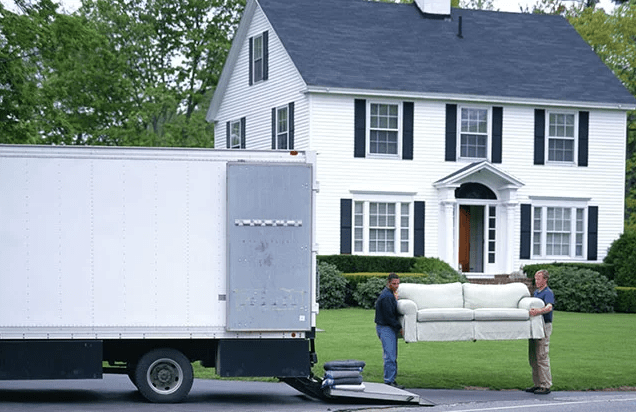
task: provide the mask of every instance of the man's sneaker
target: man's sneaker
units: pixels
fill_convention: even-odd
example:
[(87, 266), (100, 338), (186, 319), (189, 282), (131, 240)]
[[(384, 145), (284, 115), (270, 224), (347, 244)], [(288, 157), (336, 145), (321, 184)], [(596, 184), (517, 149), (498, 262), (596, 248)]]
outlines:
[(551, 391), (550, 388), (539, 388), (534, 391), (534, 394), (545, 395), (546, 395), (552, 392)]
[(397, 384), (397, 382), (393, 381), (394, 382), (387, 383), (387, 385), (400, 389), (405, 389), (405, 387), (401, 385)]
[(527, 388), (526, 387), (525, 392), (531, 393), (533, 393), (538, 389), (540, 389), (540, 387), (534, 386), (532, 387)]

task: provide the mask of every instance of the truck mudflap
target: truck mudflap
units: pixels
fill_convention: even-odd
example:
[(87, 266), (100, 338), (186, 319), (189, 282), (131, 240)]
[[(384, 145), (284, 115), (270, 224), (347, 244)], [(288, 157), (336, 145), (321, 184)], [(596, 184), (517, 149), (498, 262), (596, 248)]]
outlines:
[(325, 401), (341, 401), (345, 400), (375, 403), (389, 403), (412, 404), (423, 406), (435, 406), (435, 404), (417, 394), (380, 383), (363, 382), (364, 390), (357, 390), (339, 389), (338, 386), (321, 388), (322, 382), (320, 378), (313, 376), (305, 378), (285, 378), (280, 379), (295, 389), (311, 397)]

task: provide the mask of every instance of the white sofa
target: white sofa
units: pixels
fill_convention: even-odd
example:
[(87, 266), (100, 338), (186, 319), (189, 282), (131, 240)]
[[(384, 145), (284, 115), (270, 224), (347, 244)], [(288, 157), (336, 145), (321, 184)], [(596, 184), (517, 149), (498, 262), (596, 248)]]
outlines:
[(405, 342), (428, 341), (495, 340), (536, 339), (544, 337), (543, 316), (529, 317), (529, 308), (541, 308), (545, 305), (542, 300), (531, 296), (526, 285), (522, 283), (512, 283), (499, 285), (463, 284), (458, 282), (447, 284), (400, 284), (398, 291), (398, 311), (402, 316)]

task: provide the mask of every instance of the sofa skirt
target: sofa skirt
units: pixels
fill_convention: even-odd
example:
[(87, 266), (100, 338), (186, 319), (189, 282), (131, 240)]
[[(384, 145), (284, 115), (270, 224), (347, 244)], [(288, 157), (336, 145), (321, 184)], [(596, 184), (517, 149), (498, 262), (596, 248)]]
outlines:
[(417, 322), (417, 341), (468, 341), (473, 340), (473, 321), (444, 321), (442, 322)]

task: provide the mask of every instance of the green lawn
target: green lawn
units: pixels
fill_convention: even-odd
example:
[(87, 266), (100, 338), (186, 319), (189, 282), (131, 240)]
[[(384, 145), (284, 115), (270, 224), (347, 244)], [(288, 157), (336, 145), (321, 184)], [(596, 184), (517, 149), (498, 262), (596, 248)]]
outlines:
[[(583, 314), (557, 311), (554, 316), (554, 328), (550, 346), (554, 390), (581, 390), (628, 387), (636, 387), (636, 314)], [(494, 389), (521, 389), (532, 385), (531, 372), (527, 358), (527, 340), (462, 342), (420, 342), (407, 344), (400, 339), (398, 351), (398, 382), (410, 388), (447, 388), (484, 387)], [(375, 333), (374, 314), (372, 310), (351, 308), (336, 310), (322, 310), (317, 319), (317, 327), (325, 331), (317, 333), (316, 344), (319, 364), (314, 367), (314, 373), (320, 376), (324, 373), (322, 366), (326, 361), (344, 359), (357, 359), (365, 361), (364, 380), (370, 382), (382, 382), (382, 351), (380, 342)]]

